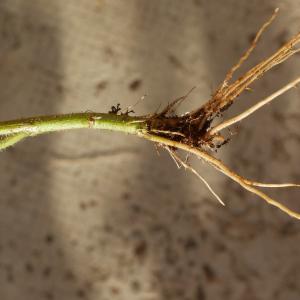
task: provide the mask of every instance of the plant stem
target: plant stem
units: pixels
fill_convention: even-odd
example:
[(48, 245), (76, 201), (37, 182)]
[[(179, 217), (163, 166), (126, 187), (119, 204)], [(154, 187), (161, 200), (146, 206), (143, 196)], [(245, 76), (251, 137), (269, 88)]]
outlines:
[(40, 134), (65, 130), (78, 129), (85, 128), (107, 130), (118, 131), (130, 134), (138, 135), (146, 131), (146, 123), (143, 117), (132, 117), (124, 114), (119, 115), (110, 113), (97, 113), (88, 112), (84, 113), (78, 113), (36, 117), (0, 122), (0, 149), (4, 149), (29, 136), (35, 136)]

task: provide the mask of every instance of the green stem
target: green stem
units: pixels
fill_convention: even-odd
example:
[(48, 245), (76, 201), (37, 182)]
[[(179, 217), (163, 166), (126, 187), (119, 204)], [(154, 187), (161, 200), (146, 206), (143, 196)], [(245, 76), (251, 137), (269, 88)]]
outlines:
[(78, 113), (59, 115), (35, 117), (10, 121), (0, 122), (0, 149), (4, 149), (29, 136), (35, 136), (40, 134), (65, 130), (78, 129), (85, 128), (107, 130), (117, 131), (132, 134), (139, 135), (145, 133), (147, 129), (145, 118), (141, 117), (133, 117), (126, 115), (119, 115), (108, 113), (95, 113), (87, 112), (85, 113)]

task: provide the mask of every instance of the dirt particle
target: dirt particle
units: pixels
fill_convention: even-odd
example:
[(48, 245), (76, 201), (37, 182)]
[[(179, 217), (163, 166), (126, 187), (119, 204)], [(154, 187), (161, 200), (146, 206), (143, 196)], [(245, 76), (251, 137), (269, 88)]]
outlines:
[(137, 79), (133, 80), (129, 85), (129, 89), (132, 91), (135, 91), (139, 89), (142, 83), (143, 82), (139, 79)]

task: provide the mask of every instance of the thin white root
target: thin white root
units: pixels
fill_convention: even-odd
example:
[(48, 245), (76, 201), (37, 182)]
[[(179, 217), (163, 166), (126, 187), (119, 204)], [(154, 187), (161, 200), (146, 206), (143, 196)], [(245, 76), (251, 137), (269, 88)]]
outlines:
[(300, 184), (290, 183), (279, 183), (281, 184), (273, 183), (264, 183), (252, 181), (245, 179), (245, 182), (250, 185), (252, 186), (256, 186), (270, 188), (279, 188), (296, 187), (300, 187)]
[[(212, 188), (209, 184), (196, 170), (186, 163), (173, 151), (167, 146), (163, 147), (168, 151), (170, 155), (173, 159), (175, 161), (176, 165), (181, 164), (184, 168), (189, 170), (197, 176), (206, 186), (210, 192), (211, 192), (221, 205), (225, 206), (225, 204), (222, 200)], [(180, 169), (180, 166), (179, 167)]]
[(164, 147), (169, 153), (171, 157), (175, 163), (178, 169), (182, 168), (181, 167), (181, 162), (178, 157), (176, 157), (175, 153), (167, 146), (165, 147)]
[(232, 118), (221, 123), (210, 130), (209, 130), (208, 134), (213, 135), (222, 130), (244, 119), (265, 105), (269, 103), (275, 99), (289, 90), (295, 87), (300, 81), (300, 77), (299, 77), (283, 87), (264, 99), (259, 102), (242, 113)]
[(202, 159), (208, 163), (216, 169), (239, 184), (245, 189), (255, 194), (268, 203), (278, 208), (287, 214), (292, 217), (300, 220), (300, 214), (290, 209), (284, 205), (273, 199), (264, 193), (253, 186), (260, 183), (253, 182), (249, 180), (242, 177), (234, 172), (221, 162), (221, 161), (202, 150), (194, 148), (188, 145), (184, 144), (161, 137), (153, 135), (145, 134), (141, 134), (142, 137), (149, 140), (159, 143), (163, 146), (175, 147), (196, 155), (198, 157)]

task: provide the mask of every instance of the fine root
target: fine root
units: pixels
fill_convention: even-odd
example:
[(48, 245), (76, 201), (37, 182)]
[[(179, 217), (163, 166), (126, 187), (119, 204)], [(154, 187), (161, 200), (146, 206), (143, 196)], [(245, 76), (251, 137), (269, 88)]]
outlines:
[(180, 168), (180, 165), (184, 167), (185, 169), (190, 171), (200, 179), (206, 186), (209, 190), (215, 197), (218, 201), (218, 202), (224, 206), (225, 206), (225, 204), (220, 197), (212, 188), (209, 184), (204, 177), (203, 177), (193, 168), (185, 162), (176, 154), (174, 150), (173, 150), (168, 146), (164, 146), (164, 147), (169, 153), (175, 162), (178, 168)]

